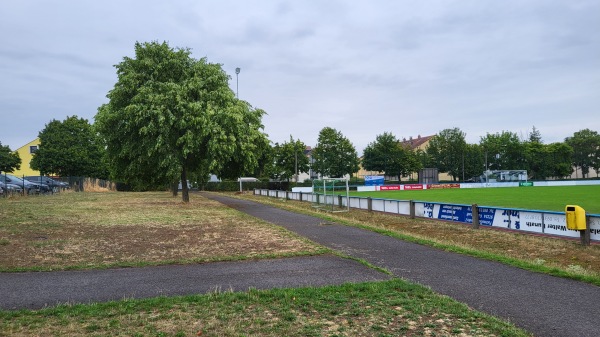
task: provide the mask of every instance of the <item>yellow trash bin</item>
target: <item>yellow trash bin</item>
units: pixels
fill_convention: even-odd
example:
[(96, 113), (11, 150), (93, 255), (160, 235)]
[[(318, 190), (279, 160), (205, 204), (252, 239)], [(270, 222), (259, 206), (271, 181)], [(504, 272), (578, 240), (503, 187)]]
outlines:
[(565, 209), (566, 217), (567, 229), (574, 230), (586, 230), (586, 218), (585, 211), (582, 207), (575, 205), (567, 205)]

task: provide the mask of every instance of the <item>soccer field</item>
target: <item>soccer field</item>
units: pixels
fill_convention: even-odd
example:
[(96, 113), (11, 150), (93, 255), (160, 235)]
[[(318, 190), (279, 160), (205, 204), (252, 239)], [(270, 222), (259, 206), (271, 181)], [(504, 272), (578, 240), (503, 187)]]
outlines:
[(456, 204), (477, 204), (481, 206), (500, 207), (564, 212), (566, 205), (578, 205), (584, 208), (588, 214), (600, 214), (600, 184), (590, 186), (570, 186), (548, 187), (515, 187), (493, 188), (451, 189), (418, 190), (406, 191), (353, 192), (351, 196), (369, 197), (387, 199), (441, 202)]

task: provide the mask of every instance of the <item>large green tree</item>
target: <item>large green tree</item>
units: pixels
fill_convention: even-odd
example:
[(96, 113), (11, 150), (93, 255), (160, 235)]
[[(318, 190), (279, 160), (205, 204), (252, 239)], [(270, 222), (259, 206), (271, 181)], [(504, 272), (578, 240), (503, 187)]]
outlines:
[(20, 169), (21, 159), (17, 152), (13, 152), (7, 145), (4, 147), (0, 141), (0, 172), (4, 172), (8, 173), (12, 172), (16, 169)]
[(237, 99), (228, 84), (230, 78), (218, 64), (208, 63), (205, 58), (193, 59), (189, 49), (171, 48), (167, 43), (148, 42), (135, 44), (135, 54), (133, 58), (125, 57), (122, 62), (116, 65), (118, 79), (113, 89), (108, 93), (109, 103), (100, 107), (96, 116), (96, 126), (106, 142), (112, 176), (142, 189), (182, 181), (182, 200), (189, 203), (189, 194), (186, 181), (190, 172), (197, 171), (214, 173), (222, 177), (236, 177), (255, 170), (263, 145), (268, 143), (261, 121), (264, 111), (252, 108), (249, 103)]
[(38, 170), (43, 174), (54, 174), (62, 176), (72, 176), (106, 178), (103, 162), (104, 150), (100, 139), (87, 119), (80, 118), (76, 116), (70, 116), (63, 121), (53, 120), (47, 124), (43, 130), (39, 133), (40, 144), (38, 149), (33, 156), (31, 163), (32, 168)]
[(463, 158), (463, 180), (481, 176), (481, 175), (485, 168), (483, 151), (481, 146), (477, 144), (466, 144), (465, 150)]
[(350, 141), (339, 131), (330, 127), (325, 127), (320, 131), (317, 144), (312, 152), (314, 161), (312, 168), (323, 176), (335, 178), (344, 176), (347, 174), (351, 175), (357, 172), (359, 168), (359, 159), (356, 150)]
[(362, 165), (366, 170), (383, 172), (387, 176), (396, 176), (400, 181), (400, 177), (408, 175), (413, 172), (417, 171), (422, 167), (418, 155), (410, 149), (404, 146), (392, 133), (385, 132), (376, 136), (376, 140), (368, 144), (363, 153)]
[(555, 142), (557, 143), (548, 144), (546, 148), (548, 153), (550, 163), (550, 172), (549, 176), (557, 178), (563, 178), (571, 175), (573, 171), (572, 160), (573, 150), (568, 144), (561, 142)]
[(458, 128), (454, 128), (450, 129), (446, 129), (441, 131), (431, 139), (426, 150), (427, 154), (430, 158), (431, 163), (437, 167), (440, 172), (447, 172), (456, 181), (462, 176), (463, 170), (463, 158), (464, 158), (467, 145), (465, 138), (466, 134)]
[(301, 140), (294, 140), (290, 134), (290, 140), (281, 144), (276, 143), (273, 149), (274, 168), (272, 174), (273, 178), (281, 180), (289, 180), (300, 172), (308, 172), (309, 168), (309, 159), (304, 153), (306, 146)]
[(595, 131), (588, 129), (584, 129), (574, 133), (573, 136), (565, 138), (565, 143), (569, 145), (573, 149), (572, 160), (572, 165), (580, 169), (583, 179), (587, 176), (590, 168), (596, 167), (600, 166), (598, 163), (600, 152), (600, 135)]
[(525, 152), (524, 145), (519, 138), (516, 133), (505, 131), (500, 132), (502, 133), (488, 134), (480, 139), (480, 143), (487, 161), (488, 168), (494, 170), (521, 170), (526, 169)]

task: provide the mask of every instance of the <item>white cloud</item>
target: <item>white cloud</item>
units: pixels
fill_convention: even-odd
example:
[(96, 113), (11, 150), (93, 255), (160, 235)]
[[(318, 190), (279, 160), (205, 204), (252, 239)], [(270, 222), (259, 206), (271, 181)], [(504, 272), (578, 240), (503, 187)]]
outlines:
[(0, 111), (10, 122), (0, 123), (0, 141), (15, 148), (33, 139), (48, 121), (75, 114), (91, 120), (116, 80), (114, 65), (132, 54), (135, 41), (167, 40), (173, 46), (192, 48), (194, 58), (207, 57), (210, 62), (220, 63), (232, 77), (231, 86), (235, 91), (235, 68), (240, 66), (239, 97), (267, 111), (264, 123), (272, 141), (287, 141), (290, 134), (313, 146), (320, 130), (326, 126), (337, 128), (360, 149), (386, 130), (400, 137), (434, 134), (445, 128), (460, 127), (470, 142), (477, 142), (480, 136), (505, 130), (526, 134), (535, 124), (546, 142), (559, 141), (583, 128), (600, 129), (598, 117), (600, 70), (599, 4), (595, 1), (529, 1), (525, 2), (471, 1), (310, 1), (296, 2), (274, 1), (99, 1), (54, 2), (26, 0), (4, 4), (0, 17), (0, 29), (3, 33), (0, 50)]

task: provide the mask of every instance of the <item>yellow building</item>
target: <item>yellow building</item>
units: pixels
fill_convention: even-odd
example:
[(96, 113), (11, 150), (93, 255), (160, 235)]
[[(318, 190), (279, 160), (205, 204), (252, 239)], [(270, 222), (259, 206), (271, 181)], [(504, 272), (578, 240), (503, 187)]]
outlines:
[(21, 159), (21, 166), (19, 170), (15, 170), (12, 174), (18, 177), (27, 176), (33, 176), (40, 175), (40, 172), (32, 169), (31, 170), (30, 163), (33, 157), (33, 153), (35, 153), (39, 147), (40, 142), (39, 138), (32, 141), (17, 149), (16, 151), (19, 155)]

